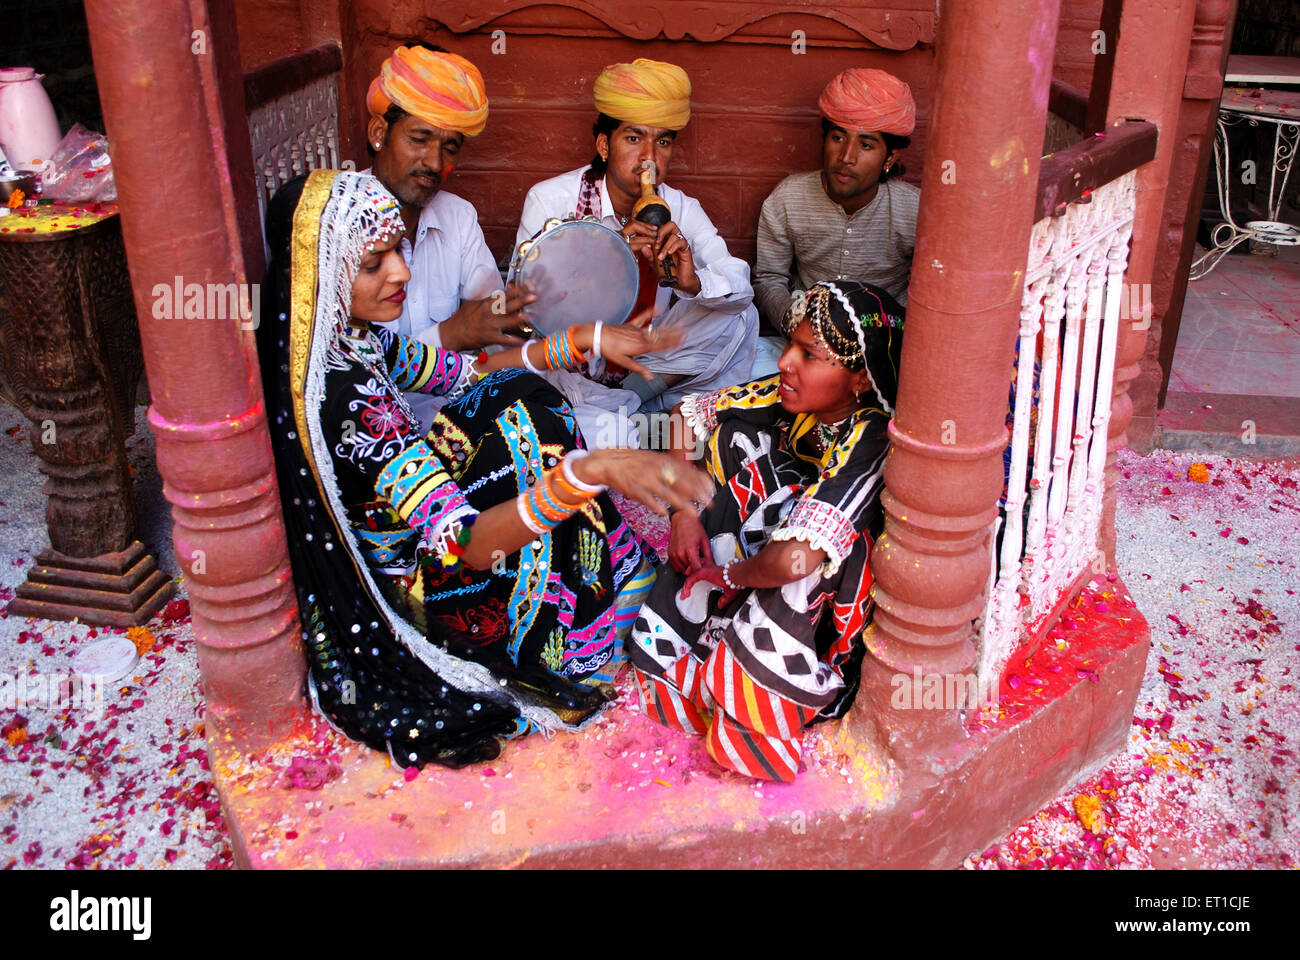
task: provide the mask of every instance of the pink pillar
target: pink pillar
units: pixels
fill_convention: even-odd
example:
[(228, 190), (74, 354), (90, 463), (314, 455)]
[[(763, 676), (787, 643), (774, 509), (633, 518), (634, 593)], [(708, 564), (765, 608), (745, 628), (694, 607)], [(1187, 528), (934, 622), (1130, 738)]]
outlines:
[(890, 701), (900, 675), (966, 673), (974, 664), (973, 619), (981, 613), (990, 566), (989, 533), (1003, 485), (1002, 455), (1007, 439), (1005, 421), (1059, 14), (1059, 0), (967, 0), (945, 6), (937, 46), (939, 68), (924, 173), (896, 414), (891, 426), (893, 445), (885, 467), (885, 531), (873, 554), (876, 608), (860, 702), (850, 721), (853, 730), (878, 736), (896, 757), (905, 759), (960, 737), (957, 710), (894, 709)]
[[(1126, 280), (1129, 285), (1154, 283), (1157, 251), (1163, 247), (1166, 256), (1177, 258), (1177, 239), (1164, 237), (1162, 228), (1171, 168), (1179, 147), (1177, 132), (1197, 0), (1125, 0), (1107, 118), (1109, 127), (1133, 118), (1153, 122), (1160, 132), (1155, 158), (1137, 170), (1136, 209)], [(1109, 436), (1100, 546), (1114, 566), (1116, 481), (1118, 472), (1114, 465), (1118, 449), (1128, 445), (1127, 431), (1133, 419), (1134, 406), (1129, 387), (1139, 377), (1149, 329), (1155, 318), (1121, 323), (1118, 341)], [(1158, 373), (1150, 379), (1145, 415), (1154, 418), (1154, 393), (1159, 384)], [(1151, 424), (1145, 424), (1145, 433), (1150, 436)]]
[(181, 284), (245, 284), (262, 270), (233, 8), (228, 0), (159, 3), (148, 0), (87, 0), (86, 7), (101, 99), (110, 140), (145, 363), (153, 400), (148, 417), (157, 440), (157, 461), (174, 517), (173, 539), (191, 602), (212, 736), (233, 735), (243, 745), (274, 736), (301, 714), (304, 664), (252, 330), (242, 329), (239, 317), (187, 319), (177, 303), (168, 312), (153, 291)]

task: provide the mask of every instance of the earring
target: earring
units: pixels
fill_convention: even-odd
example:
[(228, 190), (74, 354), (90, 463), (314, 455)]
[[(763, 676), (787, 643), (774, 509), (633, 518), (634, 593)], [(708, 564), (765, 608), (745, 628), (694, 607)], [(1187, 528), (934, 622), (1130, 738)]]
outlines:
[(373, 147), (377, 150), (380, 149), (381, 145), (379, 142), (375, 142)]

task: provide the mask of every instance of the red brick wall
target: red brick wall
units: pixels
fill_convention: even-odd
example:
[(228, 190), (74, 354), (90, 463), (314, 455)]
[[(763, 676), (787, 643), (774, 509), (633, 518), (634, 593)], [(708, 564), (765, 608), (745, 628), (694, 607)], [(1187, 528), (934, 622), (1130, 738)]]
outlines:
[[(348, 85), (362, 92), (393, 47), (414, 36), (466, 55), (483, 71), (492, 109), (486, 131), (469, 143), (449, 188), (475, 203), (493, 253), (501, 258), (512, 246), (525, 192), (535, 182), (587, 163), (593, 154), (591, 84), (605, 64), (642, 56), (676, 62), (690, 74), (693, 86), (693, 120), (679, 137), (669, 173), (669, 182), (699, 199), (737, 256), (752, 260), (758, 209), (769, 191), (784, 175), (820, 166), (820, 132), (815, 100), (826, 80), (848, 66), (873, 66), (892, 71), (910, 83), (918, 102), (918, 130), (904, 158), (910, 181), (919, 182), (934, 71), (934, 0), (893, 0), (892, 10), (861, 0), (814, 14), (781, 12), (780, 4), (719, 3), (708, 10), (688, 0), (603, 4), (601, 17), (555, 4), (503, 13), (510, 0), (444, 4), (397, 0), (344, 0), (345, 53), (349, 61)], [(806, 54), (794, 54), (791, 37), (796, 29), (805, 32)], [(505, 53), (493, 54), (493, 30), (504, 30)], [(356, 47), (349, 49), (348, 30), (355, 31)]]

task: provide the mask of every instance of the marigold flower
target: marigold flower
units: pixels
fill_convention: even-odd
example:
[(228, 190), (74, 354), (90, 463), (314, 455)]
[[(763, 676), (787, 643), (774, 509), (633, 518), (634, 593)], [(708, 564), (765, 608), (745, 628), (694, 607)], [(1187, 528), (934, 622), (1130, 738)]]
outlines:
[(1105, 824), (1105, 816), (1101, 809), (1101, 803), (1099, 798), (1089, 795), (1078, 795), (1074, 800), (1073, 804), (1076, 814), (1085, 828), (1095, 835), (1100, 833)]
[(1209, 481), (1209, 472), (1207, 467), (1202, 463), (1198, 462), (1191, 465), (1188, 469), (1187, 478), (1198, 483), (1204, 483)]
[(156, 641), (156, 637), (151, 631), (144, 627), (132, 627), (127, 630), (127, 638), (133, 642), (139, 655), (143, 656), (154, 648)]

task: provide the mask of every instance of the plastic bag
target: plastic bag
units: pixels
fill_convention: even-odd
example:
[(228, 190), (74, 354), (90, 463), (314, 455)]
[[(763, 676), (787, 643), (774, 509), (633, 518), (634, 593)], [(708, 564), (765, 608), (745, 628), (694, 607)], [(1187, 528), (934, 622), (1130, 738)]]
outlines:
[(66, 134), (42, 169), (42, 197), (63, 203), (111, 202), (117, 199), (115, 181), (106, 137), (77, 123)]

